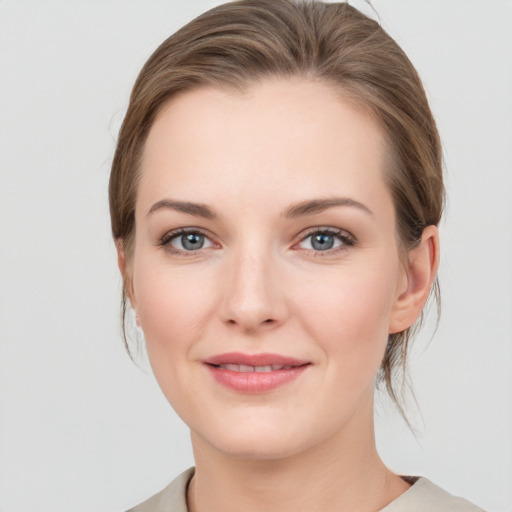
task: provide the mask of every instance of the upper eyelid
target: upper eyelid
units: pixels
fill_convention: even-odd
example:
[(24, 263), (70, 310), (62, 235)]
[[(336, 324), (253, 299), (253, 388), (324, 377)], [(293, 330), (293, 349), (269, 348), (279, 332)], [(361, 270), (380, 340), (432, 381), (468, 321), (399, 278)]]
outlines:
[[(323, 226), (313, 226), (301, 231), (301, 232), (294, 237), (295, 240), (292, 245), (294, 246), (298, 243), (317, 233), (326, 233), (343, 238), (349, 238), (354, 244), (357, 240), (355, 236), (345, 229), (332, 226), (325, 225)], [(216, 238), (209, 230), (193, 226), (174, 228), (166, 232), (158, 239), (158, 245), (164, 245), (170, 242), (174, 238), (186, 233), (197, 233), (202, 235), (209, 239), (213, 243), (218, 243), (215, 240)]]
[(300, 241), (316, 233), (326, 233), (334, 235), (343, 236), (352, 240), (356, 241), (356, 237), (352, 233), (345, 229), (328, 226), (317, 226), (306, 229), (297, 237)]
[[(325, 229), (318, 229), (308, 233), (293, 245), (292, 249), (301, 250), (309, 257), (332, 258), (336, 258), (345, 255), (347, 251), (352, 250), (358, 243), (356, 239), (348, 231), (337, 228)], [(303, 243), (315, 233), (324, 233), (332, 236), (338, 239), (340, 245), (322, 250), (311, 247), (297, 247)]]
[(184, 234), (193, 233), (197, 233), (204, 236), (214, 244), (214, 237), (206, 230), (201, 228), (193, 227), (181, 227), (179, 228), (173, 229), (165, 232), (157, 241), (157, 245), (163, 246), (168, 244), (172, 240), (177, 237)]

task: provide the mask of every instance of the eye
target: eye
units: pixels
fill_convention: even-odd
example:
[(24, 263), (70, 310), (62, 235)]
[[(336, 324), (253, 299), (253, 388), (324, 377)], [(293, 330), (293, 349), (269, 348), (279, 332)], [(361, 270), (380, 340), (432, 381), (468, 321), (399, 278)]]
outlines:
[(196, 230), (192, 230), (178, 229), (180, 230), (175, 230), (164, 235), (159, 245), (163, 246), (172, 252), (181, 253), (192, 252), (211, 247), (215, 244), (202, 232)]
[(323, 229), (318, 229), (310, 233), (300, 241), (297, 245), (300, 248), (317, 252), (325, 252), (329, 251), (334, 252), (339, 249), (354, 245), (355, 242), (352, 236), (351, 236), (345, 231), (333, 228), (325, 228)]

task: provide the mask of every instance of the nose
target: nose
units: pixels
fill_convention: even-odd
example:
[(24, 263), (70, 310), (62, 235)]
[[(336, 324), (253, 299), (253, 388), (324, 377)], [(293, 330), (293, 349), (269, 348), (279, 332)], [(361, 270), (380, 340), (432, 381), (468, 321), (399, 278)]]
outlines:
[(261, 252), (257, 254), (250, 251), (242, 251), (226, 263), (226, 274), (222, 291), (222, 299), (220, 309), (220, 313), (224, 322), (233, 327), (237, 327), (246, 334), (254, 334), (262, 330), (272, 329), (282, 324), (285, 320), (288, 314), (287, 302), (285, 298), (285, 290), (279, 277), (279, 271), (277, 263), (272, 255)]

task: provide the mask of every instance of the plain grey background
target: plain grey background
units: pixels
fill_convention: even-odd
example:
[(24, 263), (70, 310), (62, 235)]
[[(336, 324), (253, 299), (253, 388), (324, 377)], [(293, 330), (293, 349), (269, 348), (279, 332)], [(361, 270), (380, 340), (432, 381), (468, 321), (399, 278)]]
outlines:
[[(164, 38), (200, 12), (218, 3), (206, 0), (181, 1), (139, 0), (0, 0), (0, 512), (121, 511), (137, 503), (167, 484), (176, 474), (193, 463), (187, 429), (168, 406), (149, 371), (140, 371), (125, 354), (120, 336), (119, 307), (121, 285), (110, 235), (106, 191), (110, 160), (132, 83), (144, 61)], [(423, 78), (443, 138), (447, 172), (448, 205), (442, 227), (442, 261), (440, 273), (444, 309), (438, 331), (431, 342), (433, 318), (419, 339), (411, 361), (411, 379), (414, 383), (418, 407), (411, 401), (410, 416), (420, 432), (414, 438), (384, 399), (377, 407), (377, 437), (382, 456), (391, 468), (403, 474), (420, 474), (494, 512), (512, 510), (512, 6), (510, 0), (373, 0), (384, 26), (408, 53)]]

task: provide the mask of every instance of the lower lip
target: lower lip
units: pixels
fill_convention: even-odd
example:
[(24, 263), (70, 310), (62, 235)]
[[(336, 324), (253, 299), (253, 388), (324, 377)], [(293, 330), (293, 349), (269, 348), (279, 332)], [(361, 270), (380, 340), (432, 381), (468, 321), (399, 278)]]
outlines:
[(230, 389), (240, 392), (257, 394), (271, 391), (296, 379), (307, 369), (309, 365), (305, 365), (283, 370), (279, 370), (267, 372), (237, 372), (210, 365), (206, 365), (208, 369), (215, 379), (219, 383)]

